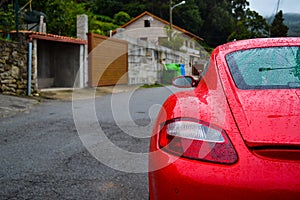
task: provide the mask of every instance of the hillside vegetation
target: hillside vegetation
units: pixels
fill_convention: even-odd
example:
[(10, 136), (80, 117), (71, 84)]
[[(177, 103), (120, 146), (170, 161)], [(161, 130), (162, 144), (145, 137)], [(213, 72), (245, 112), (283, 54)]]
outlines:
[(288, 36), (295, 37), (300, 37), (300, 14), (286, 13), (288, 14), (284, 14), (284, 23), (289, 27)]
[[(181, 0), (173, 0), (173, 4), (170, 6), (170, 0), (153, 1), (143, 0), (63, 0), (54, 0), (32, 1), (30, 7), (27, 0), (19, 0), (19, 8), (25, 8), (18, 12), (22, 16), (24, 14), (30, 14), (30, 8), (45, 13), (47, 25), (47, 32), (54, 34), (69, 36), (76, 36), (76, 16), (79, 14), (87, 14), (89, 19), (89, 31), (104, 35), (108, 35), (110, 30), (113, 30), (139, 15), (145, 11), (148, 11), (169, 22), (169, 8), (177, 3), (181, 2)], [(174, 24), (190, 32), (203, 38), (209, 47), (213, 47), (237, 39), (244, 39), (262, 37), (268, 37), (271, 23), (267, 23), (266, 19), (255, 11), (250, 10), (248, 0), (188, 0), (183, 4), (173, 9), (173, 24)], [(13, 30), (16, 26), (14, 13), (14, 9), (8, 0), (0, 1), (0, 29), (6, 31)], [(299, 15), (295, 15), (285, 14), (285, 22), (289, 27), (289, 36), (300, 36), (299, 19)], [(276, 27), (282, 27), (280, 23)], [(21, 16), (20, 22), (23, 20)]]

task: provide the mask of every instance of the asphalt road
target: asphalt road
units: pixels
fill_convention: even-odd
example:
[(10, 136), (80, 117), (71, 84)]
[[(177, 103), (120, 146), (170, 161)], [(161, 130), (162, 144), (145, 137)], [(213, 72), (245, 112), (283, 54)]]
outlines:
[[(124, 93), (109, 95), (94, 99), (71, 101), (63, 101), (51, 100), (36, 105), (29, 111), (12, 116), (0, 119), (0, 199), (134, 199), (148, 199), (147, 173), (140, 162), (133, 162), (130, 157), (120, 155), (106, 147), (107, 139), (117, 148), (128, 152), (132, 152), (136, 155), (147, 153), (152, 124), (152, 120), (155, 116), (160, 105), (173, 92), (168, 88), (154, 88), (150, 89), (137, 90), (132, 93)], [(105, 134), (98, 138), (105, 138), (103, 143), (95, 143), (92, 149), (85, 140), (89, 137), (88, 132), (83, 132), (83, 126), (95, 131), (100, 130)], [(97, 120), (96, 124), (89, 109), (91, 105)], [(98, 158), (95, 149), (103, 156)], [(146, 160), (140, 161), (146, 165)]]

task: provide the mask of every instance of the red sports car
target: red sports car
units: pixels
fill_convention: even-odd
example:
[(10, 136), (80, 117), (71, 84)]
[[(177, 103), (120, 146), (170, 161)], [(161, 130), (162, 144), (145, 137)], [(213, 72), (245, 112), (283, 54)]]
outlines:
[(195, 90), (187, 90), (173, 94), (165, 102), (158, 116), (154, 126), (150, 144), (149, 163), (149, 185), (150, 199), (179, 199), (183, 200), (200, 199), (300, 199), (300, 38), (269, 38), (265, 39), (255, 39), (231, 42), (218, 47), (214, 50), (208, 63), (197, 81), (188, 76), (176, 78), (172, 83), (177, 87), (195, 87)]

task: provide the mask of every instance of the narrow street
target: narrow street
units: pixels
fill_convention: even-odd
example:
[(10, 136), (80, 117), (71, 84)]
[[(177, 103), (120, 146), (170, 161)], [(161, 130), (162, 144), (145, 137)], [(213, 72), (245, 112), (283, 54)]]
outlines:
[[(0, 118), (0, 156), (1, 160), (0, 167), (0, 199), (148, 199), (147, 172), (139, 173), (134, 168), (131, 174), (127, 169), (123, 170), (104, 164), (93, 156), (83, 144), (74, 121), (73, 114), (74, 104), (70, 101), (50, 100), (36, 105), (28, 111), (10, 117)], [(155, 118), (158, 107), (152, 109), (154, 105), (160, 105), (173, 92), (168, 88), (154, 88), (137, 90), (132, 93), (122, 93), (95, 98), (95, 109), (99, 124), (106, 135), (115, 145), (127, 151), (139, 153), (147, 153), (148, 149), (149, 136), (151, 132), (152, 122), (151, 118)], [(118, 111), (117, 118), (111, 102), (122, 103), (123, 111), (130, 110), (130, 118), (122, 114), (122, 110)], [(79, 105), (89, 104), (90, 100), (80, 100)], [(146, 130), (147, 133), (141, 133), (136, 130)], [(130, 136), (127, 131), (136, 134)], [(111, 153), (106, 156), (114, 157)], [(130, 95), (130, 100), (125, 101)], [(142, 137), (136, 137), (139, 133)]]

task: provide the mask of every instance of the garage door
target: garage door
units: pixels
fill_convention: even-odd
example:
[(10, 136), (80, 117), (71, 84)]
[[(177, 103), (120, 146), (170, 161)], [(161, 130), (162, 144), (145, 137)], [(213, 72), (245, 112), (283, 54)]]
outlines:
[(89, 86), (95, 87), (100, 86), (106, 86), (120, 84), (128, 84), (128, 74), (127, 76), (128, 68), (128, 44), (126, 41), (114, 39), (99, 35), (91, 33), (88, 34), (89, 48)]

